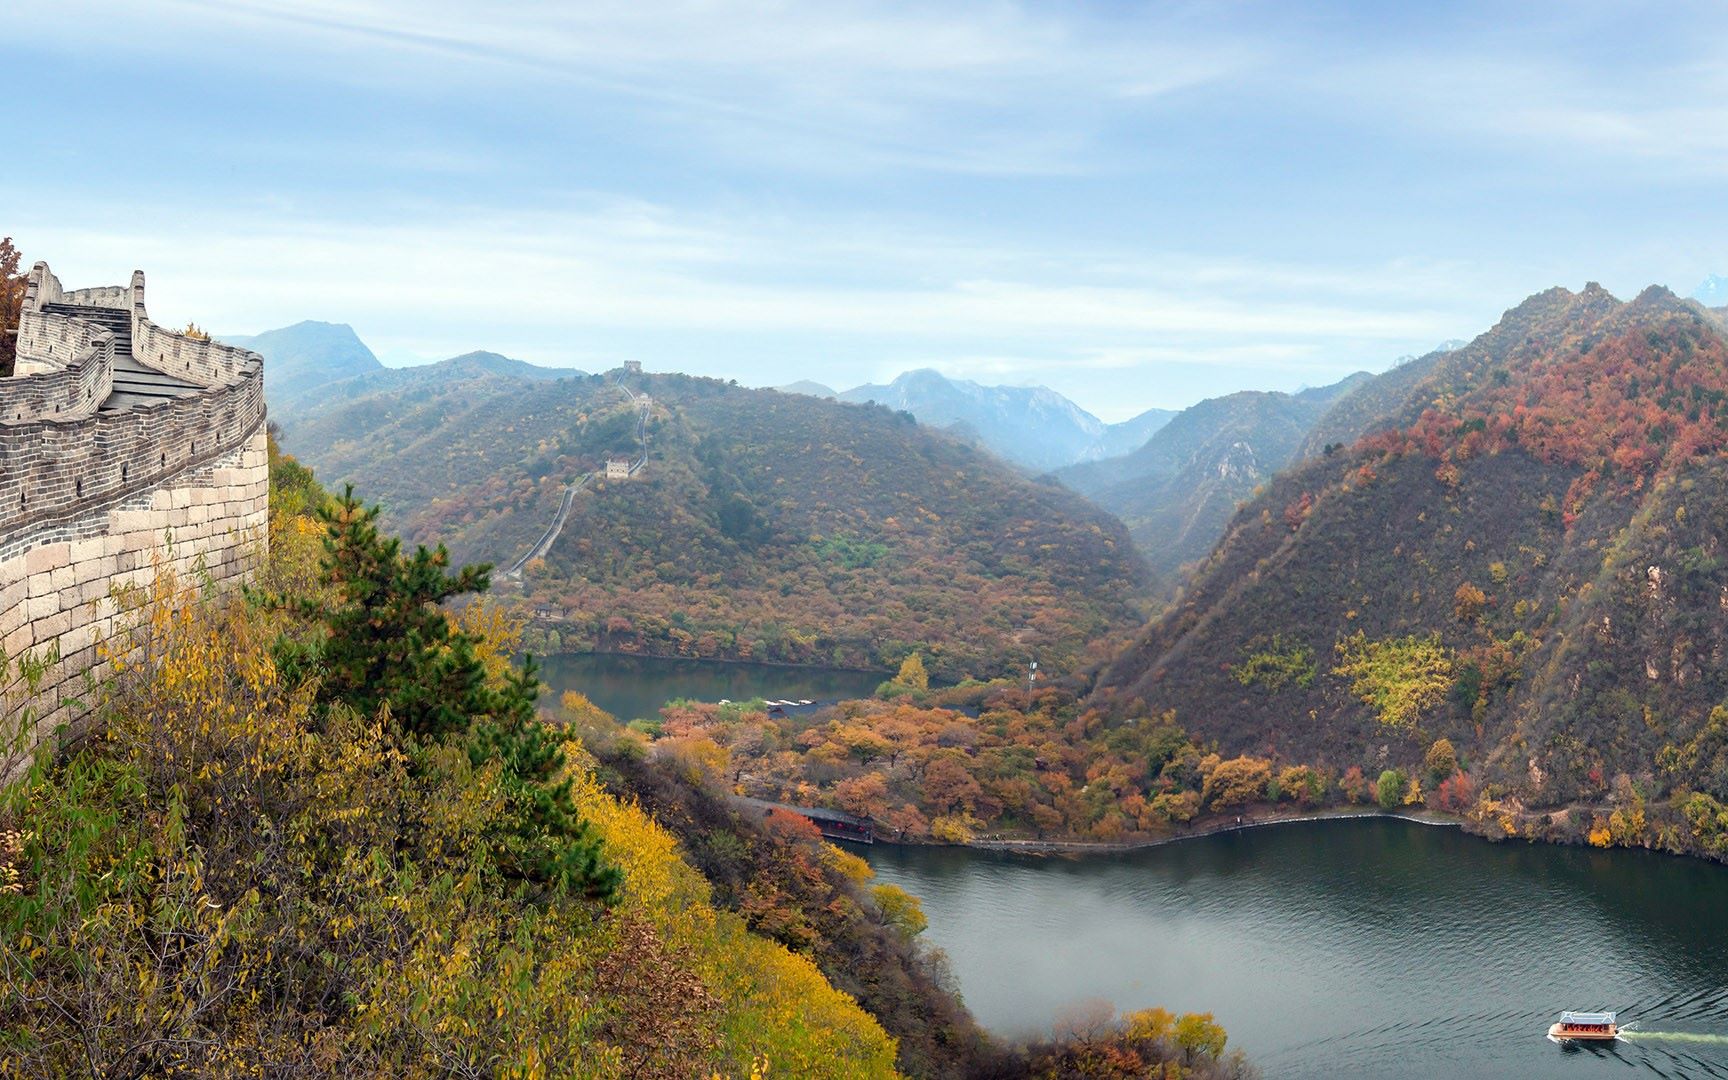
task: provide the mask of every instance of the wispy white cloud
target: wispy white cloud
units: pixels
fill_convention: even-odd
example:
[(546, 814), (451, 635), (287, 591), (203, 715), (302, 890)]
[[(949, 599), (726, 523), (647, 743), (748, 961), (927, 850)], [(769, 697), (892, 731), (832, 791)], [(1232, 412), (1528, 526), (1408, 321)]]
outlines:
[[(520, 0), (477, 7), (459, 0), (61, 0), (8, 12), (8, 47), (26, 56), (34, 122), (15, 131), (22, 168), (0, 182), (7, 229), (78, 281), (118, 280), (136, 264), (150, 271), (156, 311), (239, 332), (311, 317), (351, 321), (381, 352), (434, 358), (482, 346), (537, 360), (595, 367), (632, 354), (657, 365), (770, 383), (813, 374), (843, 385), (926, 364), (955, 374), (1056, 384), (1102, 413), (1240, 388), (1320, 380), (1481, 329), (1525, 293), (1594, 277), (1625, 290), (1728, 257), (1728, 219), (1715, 198), (1728, 148), (1728, 83), (1721, 9), (1687, 5), (1669, 20), (1600, 0), (1534, 5), (1079, 5), (998, 0), (942, 7), (887, 0)], [(126, 154), (82, 155), (54, 133), (71, 125)], [(54, 85), (71, 55), (108, 84)]]
[[(195, 287), (203, 305), (234, 321), (281, 318), (312, 301), (349, 307), (452, 309), (483, 320), (490, 305), (510, 307), (510, 318), (526, 325), (675, 325), (706, 329), (863, 331), (936, 337), (1110, 334), (1332, 335), (1392, 341), (1449, 327), (1448, 313), (1436, 305), (1386, 305), (1386, 297), (1408, 301), (1426, 289), (1420, 280), (1392, 288), (1382, 268), (1366, 268), (1359, 280), (1337, 272), (1232, 261), (1214, 267), (1192, 255), (1095, 256), (1091, 251), (972, 249), (957, 240), (873, 237), (836, 230), (834, 222), (756, 232), (754, 223), (682, 218), (664, 207), (620, 200), (580, 212), (526, 211), (507, 216), (478, 211), (398, 220), (390, 224), (265, 223), (220, 212), (142, 223), (122, 214), (90, 230), (52, 226), (57, 259), (84, 272), (111, 276), (119, 270), (99, 263), (122, 250)], [(850, 258), (867, 285), (808, 278), (807, 269)]]
[[(1225, 380), (1232, 369), (1322, 373), (1363, 356), (1383, 364), (1401, 352), (1471, 328), (1465, 311), (1424, 290), (1426, 282), (1370, 269), (1364, 282), (1338, 272), (1231, 260), (1214, 267), (1198, 256), (970, 248), (957, 237), (886, 236), (834, 227), (689, 218), (640, 201), (605, 201), (580, 211), (432, 214), (380, 224), (263, 224), (242, 215), (205, 214), (137, 221), (121, 214), (76, 230), (48, 222), (19, 232), (26, 250), (49, 252), (62, 279), (81, 284), (121, 279), (134, 262), (150, 274), (152, 311), (166, 321), (192, 320), (232, 332), (253, 331), (310, 317), (350, 322), (381, 352), (434, 359), (481, 346), (545, 363), (606, 366), (633, 355), (655, 366), (734, 376), (742, 354), (772, 382), (814, 374), (842, 383), (892, 375), (888, 368), (926, 362), (959, 376), (1059, 383), (1081, 372), (1112, 373), (1119, 380), (1169, 364), (1206, 367)], [(852, 282), (811, 275), (811, 269), (846, 261), (856, 269)], [(128, 266), (110, 266), (115, 251), (127, 253)]]
[(870, 166), (993, 174), (1059, 175), (1084, 170), (1102, 145), (1100, 127), (1108, 110), (1221, 80), (1263, 61), (1264, 46), (1149, 9), (1100, 22), (1066, 10), (998, 1), (949, 7), (838, 0), (817, 4), (778, 0), (646, 0), (576, 4), (538, 0), (490, 4), (482, 11), (461, 0), (163, 0), (144, 11), (118, 0), (67, 0), (45, 15), (24, 16), (23, 30), (68, 34), (81, 25), (123, 26), (127, 48), (184, 53), (190, 43), (223, 45), (203, 52), (219, 65), (224, 54), (254, 52), (261, 37), (272, 43), (255, 63), (400, 90), (512, 86), (524, 108), (556, 108), (560, 93), (607, 94), (635, 103), (645, 122), (707, 141), (712, 152), (820, 172)]
[(1728, 11), (1715, 3), (1681, 4), (1659, 16), (1638, 5), (1569, 2), (1504, 26), (1505, 33), (1387, 41), (1383, 48), (1327, 56), (1327, 62), (1302, 65), (1292, 78), (1299, 96), (1311, 95), (1310, 108), (1428, 132), (1463, 148), (1498, 151), (1509, 168), (1545, 159), (1556, 172), (1589, 161), (1596, 171), (1648, 182), (1662, 179), (1645, 171), (1654, 166), (1715, 174), (1728, 172)]

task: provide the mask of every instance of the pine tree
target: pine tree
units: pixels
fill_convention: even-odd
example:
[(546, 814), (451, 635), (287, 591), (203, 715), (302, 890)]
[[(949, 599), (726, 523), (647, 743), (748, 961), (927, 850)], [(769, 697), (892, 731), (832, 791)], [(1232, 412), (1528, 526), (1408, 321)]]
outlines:
[(540, 688), (531, 656), (520, 669), (512, 669), (506, 691), (510, 706), (496, 719), (476, 723), (467, 744), (470, 761), (477, 767), (496, 759), (502, 764), (502, 779), (510, 806), (511, 824), (507, 833), (499, 837), (498, 859), (508, 873), (562, 893), (609, 900), (623, 882), (620, 871), (606, 862), (588, 824), (579, 817), (573, 803), (571, 778), (563, 774), (566, 761), (557, 735), (535, 717), (533, 702)]
[(489, 588), (488, 566), (465, 567), (453, 575), (448, 573), (449, 555), (441, 544), (435, 551), (419, 546), (412, 555), (403, 556), (399, 539), (381, 536), (376, 524), (378, 509), (361, 506), (350, 485), (339, 498), (316, 511), (326, 529), (323, 580), (334, 600), (303, 599), (296, 605), (328, 630), (322, 641), (313, 643), (310, 656), (296, 656), (290, 667), (315, 664), (321, 700), (344, 702), (364, 715), (375, 715), (386, 704), (395, 723), (416, 737), (433, 738), (466, 730), (474, 718), (508, 706), (486, 683), (483, 666), (474, 652), (476, 639), (453, 628), (439, 604), (455, 596)]
[(264, 598), (266, 605), (297, 610), (323, 631), (309, 641), (284, 637), (278, 644), (279, 665), (290, 680), (317, 678), (319, 701), (326, 706), (341, 704), (366, 716), (385, 715), (407, 749), (447, 740), (459, 740), (476, 768), (497, 760), (510, 811), (493, 838), (500, 867), (510, 875), (560, 893), (610, 900), (621, 883), (621, 873), (604, 860), (598, 841), (575, 810), (559, 737), (537, 719), (535, 704), (541, 688), (531, 655), (498, 686), (490, 682), (476, 649), (481, 639), (455, 627), (440, 605), (449, 598), (489, 588), (489, 566), (468, 566), (451, 575), (447, 549), (421, 547), (403, 556), (399, 539), (382, 535), (377, 528), (378, 508), (362, 506), (349, 484), (342, 495), (317, 509), (326, 530), (321, 580), (328, 597)]

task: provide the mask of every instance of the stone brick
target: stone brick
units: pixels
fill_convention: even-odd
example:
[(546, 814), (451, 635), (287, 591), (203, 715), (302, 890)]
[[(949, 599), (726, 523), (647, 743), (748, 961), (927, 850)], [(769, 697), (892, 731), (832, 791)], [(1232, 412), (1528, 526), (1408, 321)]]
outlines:
[(37, 547), (25, 555), (25, 568), (27, 573), (36, 573), (50, 570), (67, 562), (69, 554), (69, 543), (49, 543)]
[(33, 624), (33, 629), (38, 641), (45, 641), (56, 638), (70, 628), (72, 624), (72, 613), (56, 610), (55, 614), (36, 620)]
[(49, 594), (30, 598), (23, 607), (23, 619), (33, 622), (49, 617), (59, 611), (59, 602), (57, 594)]
[(123, 535), (150, 529), (155, 521), (154, 513), (149, 510), (117, 510), (110, 513), (110, 527), (113, 533)]

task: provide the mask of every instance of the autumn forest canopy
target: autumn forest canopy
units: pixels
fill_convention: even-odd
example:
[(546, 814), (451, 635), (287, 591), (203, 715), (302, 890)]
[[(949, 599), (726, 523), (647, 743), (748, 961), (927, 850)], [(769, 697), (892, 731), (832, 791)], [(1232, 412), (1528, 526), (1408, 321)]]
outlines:
[[(942, 680), (1003, 675), (1037, 661), (1068, 672), (1098, 659), (1143, 619), (1144, 564), (1119, 522), (1055, 484), (1028, 479), (995, 458), (879, 406), (853, 405), (681, 376), (655, 375), (625, 380), (649, 399), (645, 468), (629, 481), (596, 480), (572, 503), (566, 527), (547, 553), (526, 568), (521, 593), (553, 633), (534, 637), (539, 647), (892, 669), (915, 650)], [(535, 383), (501, 377), (370, 390), (331, 408), (282, 416), (285, 444), (326, 476), (361, 481), (390, 509), (386, 520), (413, 540), (447, 542), (459, 558), (505, 563), (527, 549), (557, 514), (567, 485), (611, 458), (638, 454), (638, 408), (613, 377), (596, 376)]]

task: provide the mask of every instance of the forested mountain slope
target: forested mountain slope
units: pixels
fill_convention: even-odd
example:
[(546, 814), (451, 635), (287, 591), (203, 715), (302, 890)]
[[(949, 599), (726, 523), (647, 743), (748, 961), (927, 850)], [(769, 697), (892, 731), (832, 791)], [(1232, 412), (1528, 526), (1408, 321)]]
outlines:
[(1370, 376), (1357, 375), (1335, 385), (1296, 393), (1246, 391), (1204, 401), (1179, 413), (1131, 454), (1059, 470), (1057, 478), (1123, 520), (1156, 573), (1170, 584), (1181, 566), (1207, 554), (1239, 505), (1264, 481), (1294, 460), (1307, 431), (1341, 396)]
[(1436, 736), (1450, 737), (1491, 796), (1543, 808), (1611, 799), (1627, 808), (1660, 797), (1712, 821), (1692, 846), (1728, 845), (1728, 819), (1694, 799), (1728, 800), (1728, 712), (1711, 713), (1728, 692), (1728, 563), (1721, 540), (1728, 526), (1728, 343), (1707, 313), (1657, 287), (1624, 304), (1593, 284), (1577, 295), (1559, 288), (1531, 297), (1467, 347), (1432, 358), (1385, 430), (1280, 476), (1236, 517), (1180, 604), (1102, 673), (1093, 700), (1121, 719), (1172, 708), (1181, 722), (1228, 753), (1250, 752), (1323, 765), (1412, 764)]
[[(1133, 630), (1145, 570), (1120, 524), (1057, 485), (1028, 480), (997, 460), (878, 406), (851, 405), (679, 376), (631, 376), (629, 385), (650, 397), (646, 468), (629, 482), (594, 481), (572, 501), (568, 521), (544, 560), (530, 564), (522, 587), (543, 617), (559, 622), (557, 644), (631, 651), (889, 667), (917, 647), (940, 676), (1004, 674), (1035, 658), (1047, 667), (1066, 668)], [(445, 541), (459, 559), (506, 563), (528, 549), (557, 513), (567, 484), (612, 456), (635, 453), (638, 410), (615, 381), (596, 377), (539, 383), (495, 377), (484, 383), (378, 391), (286, 428), (285, 444), (334, 482), (360, 478), (389, 511), (389, 522), (415, 541)]]

